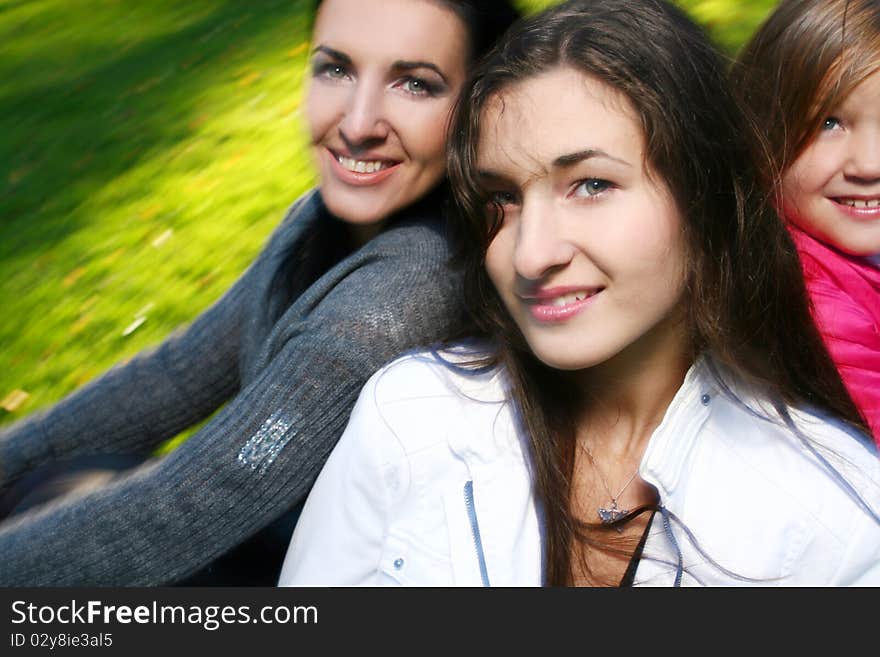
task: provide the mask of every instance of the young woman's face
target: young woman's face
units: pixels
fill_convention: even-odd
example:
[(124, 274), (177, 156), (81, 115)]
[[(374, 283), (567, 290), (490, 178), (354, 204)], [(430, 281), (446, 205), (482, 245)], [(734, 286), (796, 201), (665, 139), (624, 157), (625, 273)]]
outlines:
[(862, 82), (824, 122), (822, 129), (815, 139), (783, 175), (783, 205), (785, 217), (807, 232), (849, 254), (862, 256), (880, 253), (880, 70)]
[(645, 350), (679, 348), (685, 343), (680, 310), (683, 296), (685, 251), (678, 209), (664, 183), (650, 178), (646, 169), (643, 134), (626, 99), (604, 83), (565, 67), (517, 83), (489, 102), (481, 117), (482, 134), (478, 149), (478, 167), (487, 190), (504, 208), (504, 222), (486, 253), (486, 268), (495, 288), (536, 356), (552, 368), (571, 370), (592, 367), (627, 352), (636, 357)]
[(349, 223), (375, 227), (393, 213), (420, 198), (444, 176), (445, 124), (465, 75), (468, 40), (465, 25), (451, 9), (431, 0), (324, 0), (319, 11), (313, 34), (312, 76), (307, 98), (307, 114), (315, 157), (320, 172), (322, 197), (331, 212)]

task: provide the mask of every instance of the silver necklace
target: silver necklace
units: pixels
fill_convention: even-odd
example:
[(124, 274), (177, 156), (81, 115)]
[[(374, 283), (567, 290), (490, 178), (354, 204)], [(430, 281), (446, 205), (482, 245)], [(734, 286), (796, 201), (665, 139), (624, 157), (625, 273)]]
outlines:
[(613, 495), (603, 474), (597, 465), (589, 448), (583, 442), (577, 441), (586, 454), (599, 477), (604, 488), (611, 501), (610, 507), (599, 506), (597, 512), (602, 524), (608, 525), (613, 523), (630, 512), (630, 509), (619, 509), (617, 501), (635, 479), (638, 474), (638, 467), (633, 473), (616, 495)]

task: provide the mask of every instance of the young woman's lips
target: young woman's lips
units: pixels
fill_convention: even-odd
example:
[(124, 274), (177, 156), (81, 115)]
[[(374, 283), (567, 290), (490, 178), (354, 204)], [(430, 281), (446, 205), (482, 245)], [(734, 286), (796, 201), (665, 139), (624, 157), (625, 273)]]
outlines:
[(567, 321), (578, 314), (591, 304), (596, 297), (604, 288), (598, 287), (566, 287), (564, 288), (551, 288), (543, 289), (533, 294), (524, 294), (520, 296), (534, 319), (543, 323), (555, 323)]
[(841, 213), (856, 219), (867, 220), (880, 219), (880, 195), (874, 196), (833, 197), (829, 199)]
[(354, 186), (367, 186), (377, 184), (385, 180), (396, 172), (400, 165), (400, 161), (366, 156), (358, 158), (351, 157), (325, 148), (325, 156), (330, 160), (330, 167), (335, 177), (342, 182)]

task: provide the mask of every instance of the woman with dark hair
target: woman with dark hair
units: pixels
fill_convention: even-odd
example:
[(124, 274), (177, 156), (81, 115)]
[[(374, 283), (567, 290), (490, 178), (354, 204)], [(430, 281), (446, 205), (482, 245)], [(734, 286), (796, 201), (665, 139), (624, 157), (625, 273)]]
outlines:
[(661, 0), (591, 0), (565, 3), (515, 27), (465, 85), (451, 133), (450, 177), (460, 210), (456, 224), (473, 340), (401, 358), (377, 373), (363, 390), (346, 431), (308, 498), (282, 570), (281, 584), (562, 585), (880, 584), (880, 466), (859, 416), (812, 324), (794, 247), (768, 201), (753, 166), (753, 133), (733, 102), (721, 59), (699, 29), (681, 11)]
[[(373, 371), (398, 353), (444, 336), (462, 313), (458, 280), (447, 268), (448, 251), (443, 220), (446, 127), (453, 104), (470, 65), (518, 15), (509, 2), (434, 0), (323, 0), (316, 16), (306, 114), (321, 185), (295, 203), (256, 261), (226, 295), (184, 331), (110, 372), (49, 409), (4, 430), (0, 436), (0, 486), (9, 486), (44, 464), (90, 454), (148, 453), (161, 442), (218, 412), (176, 451), (100, 488), (7, 518), (0, 527), (0, 585), (157, 585), (185, 579), (286, 513), (303, 498), (343, 428), (360, 389)], [(277, 577), (286, 538), (276, 561), (264, 554), (269, 580), (231, 583), (273, 583)]]

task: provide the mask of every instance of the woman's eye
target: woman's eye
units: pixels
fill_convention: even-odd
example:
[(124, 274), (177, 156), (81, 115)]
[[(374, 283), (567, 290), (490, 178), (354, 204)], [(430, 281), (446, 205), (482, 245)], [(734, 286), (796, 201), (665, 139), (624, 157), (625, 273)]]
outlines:
[(822, 126), (822, 130), (832, 130), (837, 129), (841, 127), (841, 122), (839, 118), (831, 116), (825, 119)]
[(316, 77), (325, 77), (329, 79), (343, 79), (348, 75), (348, 71), (344, 65), (338, 63), (328, 62), (316, 64), (313, 70)]
[(422, 96), (432, 96), (437, 94), (437, 86), (425, 79), (416, 77), (406, 77), (397, 85), (404, 91), (413, 95)]
[(514, 193), (507, 191), (496, 191), (490, 193), (489, 196), (490, 202), (496, 205), (504, 207), (516, 204), (517, 198)]
[(573, 189), (572, 195), (578, 197), (594, 197), (606, 191), (612, 187), (612, 183), (606, 180), (595, 178), (590, 178), (579, 182)]

